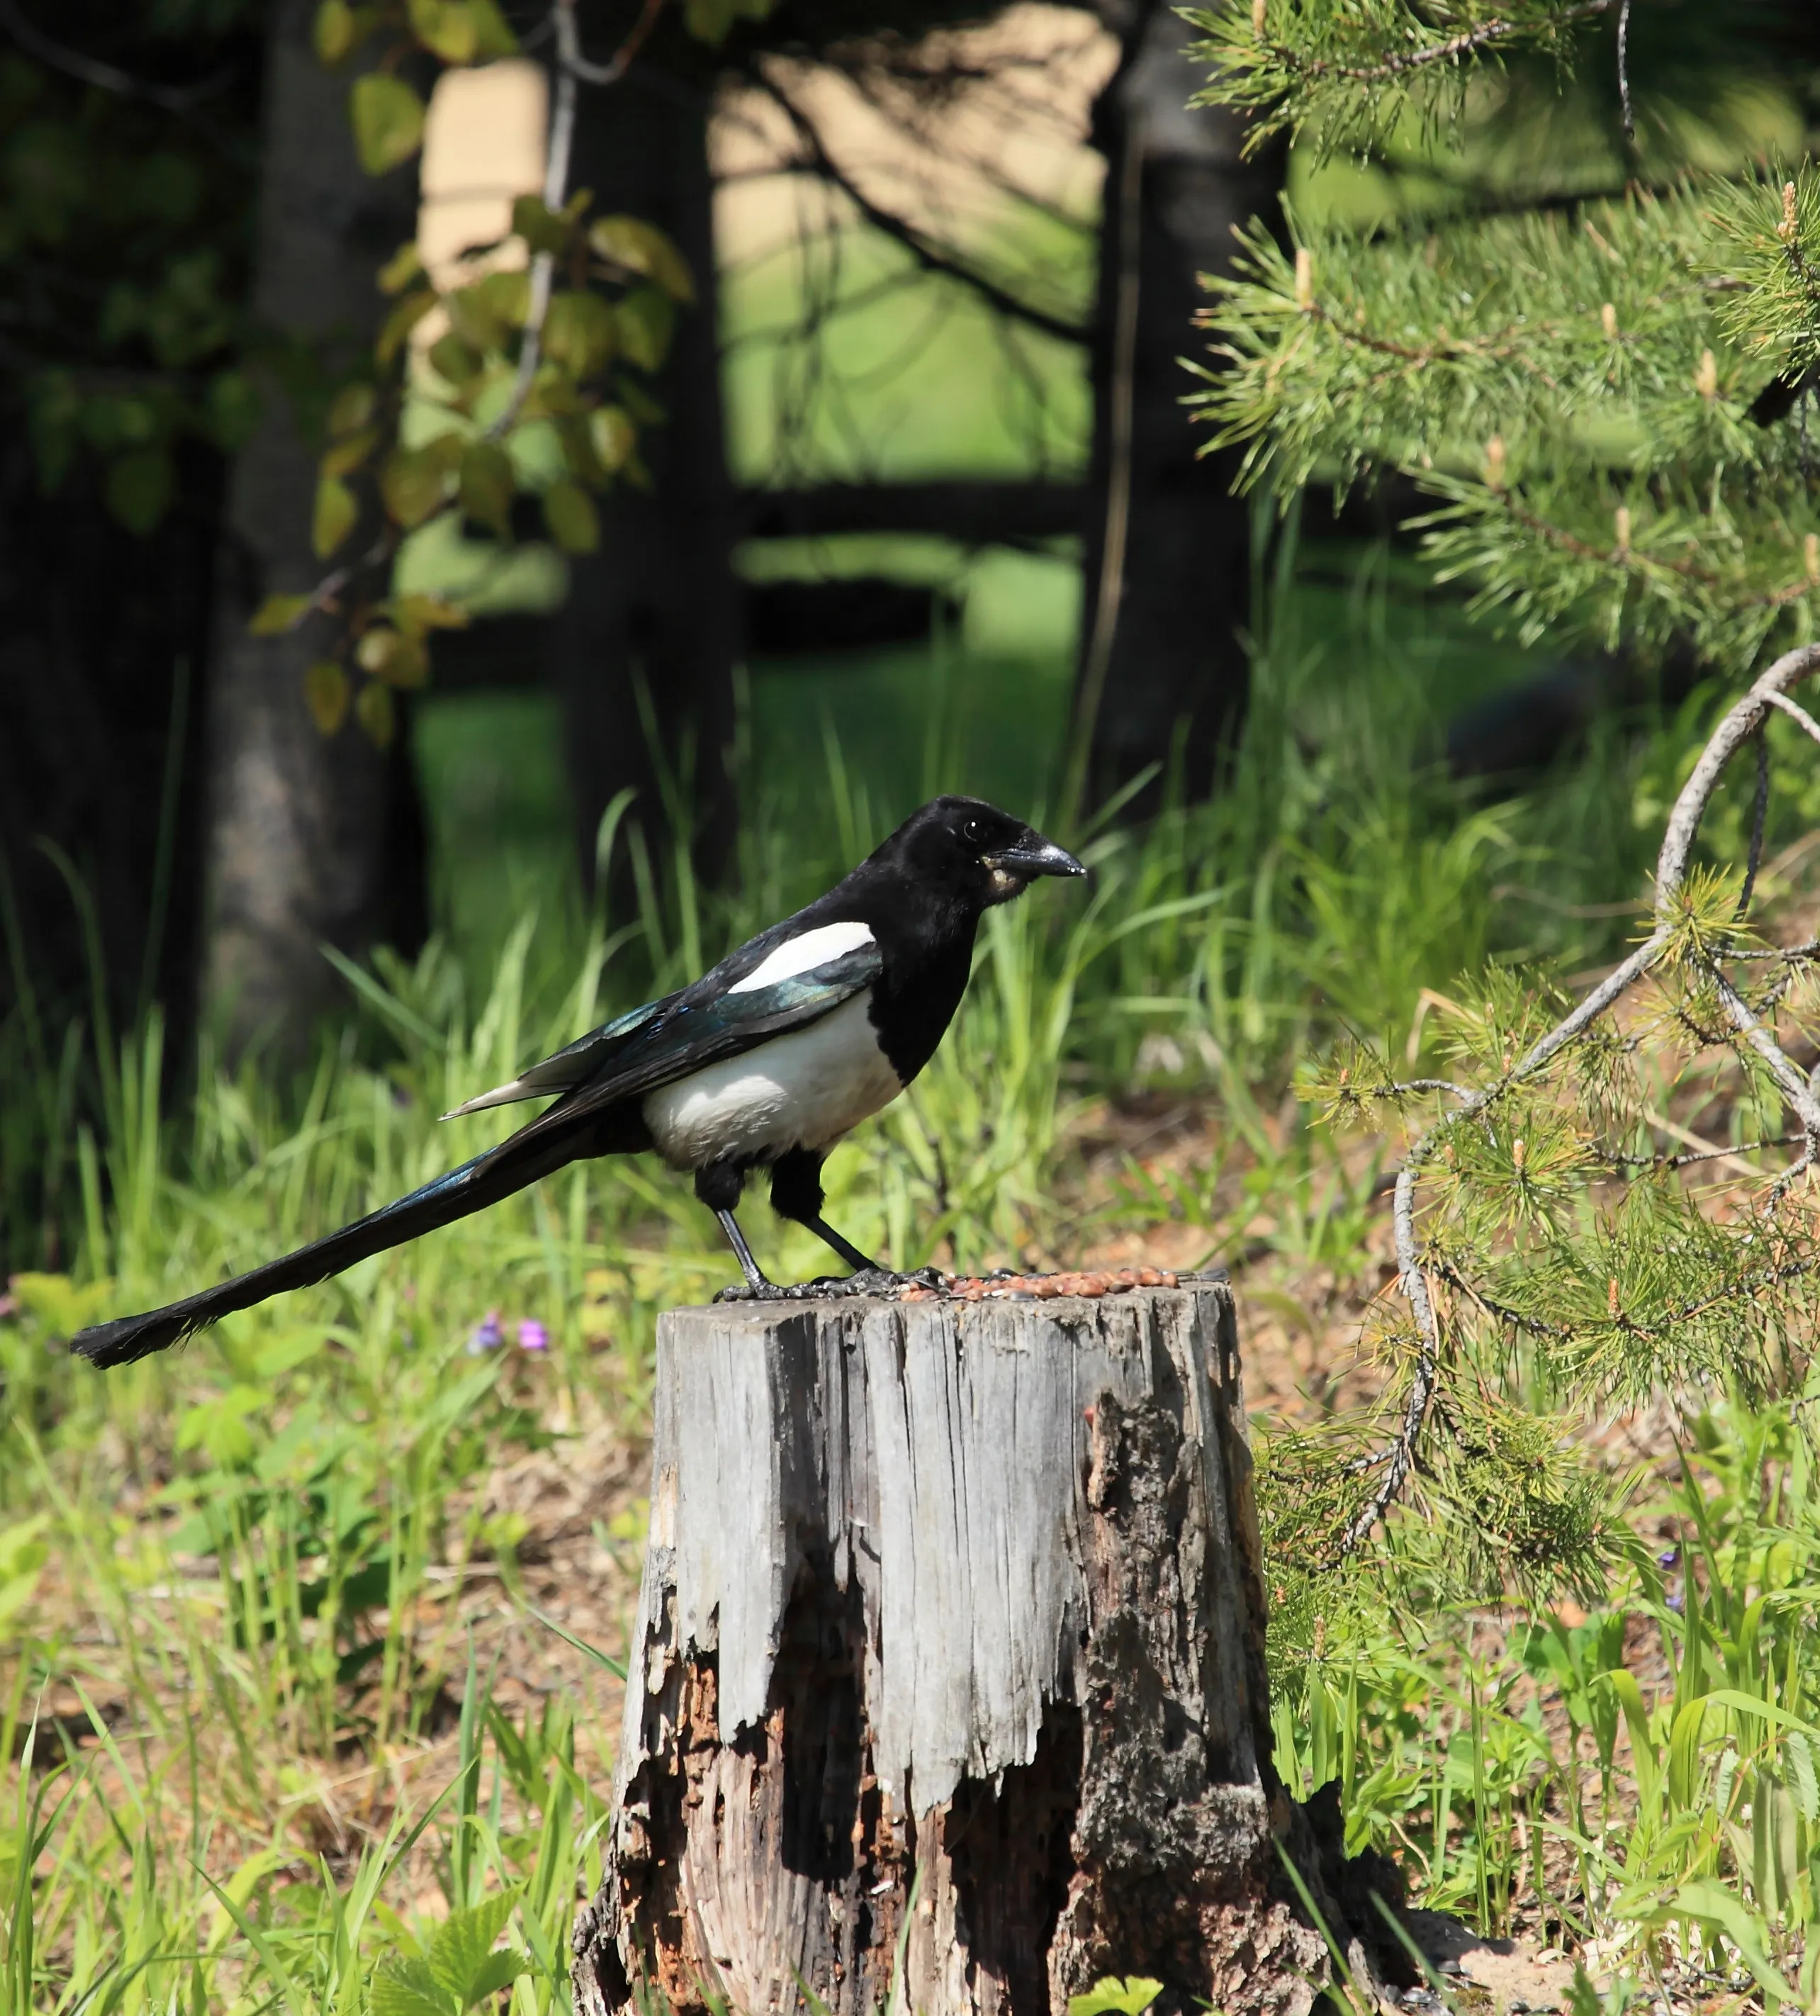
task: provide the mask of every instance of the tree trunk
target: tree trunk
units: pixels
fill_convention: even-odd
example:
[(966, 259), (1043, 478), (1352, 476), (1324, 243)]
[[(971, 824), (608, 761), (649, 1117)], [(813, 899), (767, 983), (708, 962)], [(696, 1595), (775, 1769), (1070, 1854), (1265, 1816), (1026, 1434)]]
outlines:
[(700, 54), (673, 22), (654, 37), (652, 52), (614, 89), (581, 92), (571, 186), (593, 190), (597, 213), (628, 212), (660, 226), (678, 243), (694, 277), (698, 300), (678, 314), (672, 350), (656, 388), (665, 418), (644, 431), (642, 448), (653, 481), (649, 490), (621, 484), (602, 502), (599, 550), (572, 563), (569, 596), (553, 623), (553, 682), (562, 699), (582, 870), (591, 884), (599, 819), (621, 789), (635, 792), (632, 815), (656, 844), (682, 819), (692, 827), (697, 866), (711, 876), (732, 848), (736, 810), (728, 758), (735, 730), (733, 669), (739, 648), (739, 596), (731, 566), (734, 504), (725, 463), (711, 186), (707, 150), (708, 88), (687, 77), (703, 67)]
[[(1106, 0), (1099, 11), (1124, 45), (1124, 59), (1095, 106), (1094, 139), (1107, 161), (1092, 366), (1095, 417), (1091, 467), (1096, 507), (1088, 543), (1078, 714), (1090, 719), (1089, 794), (1102, 800), (1149, 765), (1181, 764), (1181, 786), (1190, 797), (1205, 795), (1244, 711), (1249, 666), (1241, 637), (1249, 615), (1249, 508), (1230, 495), (1231, 456), (1199, 457), (1205, 435), (1192, 427), (1181, 401), (1195, 385), (1179, 360), (1203, 347), (1191, 319), (1207, 301), (1198, 276), (1230, 269), (1235, 226), (1277, 214), (1282, 164), (1280, 147), (1243, 161), (1243, 121), (1224, 108), (1188, 108), (1204, 77), (1184, 52), (1194, 33), (1173, 10), (1152, 0)], [(1160, 779), (1134, 801), (1134, 812), (1154, 807), (1164, 789)]]
[[(405, 725), (388, 751), (376, 750), (351, 721), (328, 740), (317, 731), (304, 698), (304, 674), (319, 643), (305, 629), (277, 639), (250, 636), (246, 621), (265, 594), (308, 590), (322, 571), (310, 544), (317, 452), (279, 387), (268, 383), (261, 423), (237, 459), (230, 486), (225, 562), (221, 571), (210, 711), (205, 997), (235, 1049), (259, 1037), (294, 1057), (340, 985), (319, 949), (325, 941), (354, 953), (386, 938), (409, 948), (423, 933), (423, 849)], [(353, 359), (366, 352), (386, 303), (376, 289), (377, 268), (416, 229), (414, 170), (369, 180), (355, 157), (347, 109), (349, 78), (326, 71), (310, 45), (315, 0), (280, 0), (270, 35), (254, 314), (264, 324)]]
[(840, 2016), (890, 2010), (1063, 2016), (1068, 1998), (1111, 1972), (1160, 1978), (1160, 2011), (1185, 2011), (1199, 1996), (1227, 2010), (1308, 2010), (1329, 1968), (1323, 1940), (1295, 1909), (1278, 1849), (1295, 1858), (1341, 1941), (1352, 1937), (1322, 1852), (1271, 1770), (1259, 1554), (1230, 1291), (1212, 1281), (1089, 1300), (822, 1303), (681, 1310), (660, 1323), (650, 1539), (631, 1658), (605, 1885), (577, 1926), (576, 1982), (588, 2016), (633, 2011), (646, 1984), (678, 2010), (793, 2011), (807, 1989)]

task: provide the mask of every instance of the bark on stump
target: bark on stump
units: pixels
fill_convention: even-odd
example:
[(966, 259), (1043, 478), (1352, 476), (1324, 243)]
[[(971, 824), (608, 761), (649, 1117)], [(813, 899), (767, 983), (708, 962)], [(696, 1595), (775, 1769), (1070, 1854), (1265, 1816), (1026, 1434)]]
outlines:
[(1214, 1280), (1086, 1300), (770, 1304), (678, 1310), (660, 1323), (649, 1545), (631, 1657), (605, 1885), (576, 1929), (576, 1985), (588, 2016), (720, 1999), (750, 2014), (803, 2009), (808, 1990), (837, 2015), (1063, 2016), (1067, 1998), (1112, 1972), (1161, 1978), (1160, 2009), (1308, 2010), (1329, 1971), (1325, 1942), (1298, 1909), (1277, 1849), (1293, 1856), (1342, 1941), (1351, 1937), (1333, 1866), (1271, 1773), (1257, 1528), (1230, 1291)]

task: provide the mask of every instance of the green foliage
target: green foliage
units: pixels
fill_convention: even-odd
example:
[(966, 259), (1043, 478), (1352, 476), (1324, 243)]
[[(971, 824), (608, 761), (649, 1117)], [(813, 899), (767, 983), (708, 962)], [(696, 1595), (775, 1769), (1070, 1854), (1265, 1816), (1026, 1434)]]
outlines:
[(1218, 75), (1198, 102), (1239, 105), (1254, 114), (1250, 147), (1282, 131), (1307, 135), (1323, 154), (1348, 148), (1365, 151), (1388, 139), (1412, 109), (1434, 124), (1461, 112), (1473, 59), (1539, 51), (1564, 59), (1575, 27), (1584, 19), (1610, 11), (1612, 0), (1430, 0), (1419, 8), (1406, 0), (1348, 0), (1348, 4), (1301, 4), (1301, 0), (1252, 0), (1251, 6), (1187, 12), (1185, 18), (1206, 38), (1194, 50)]
[[(1804, 370), (1820, 339), (1820, 286), (1812, 254), (1820, 186), (1804, 163), (1787, 172), (1688, 175), (1675, 192), (1430, 225), (1417, 219), (1372, 237), (1290, 221), (1289, 247), (1257, 229), (1207, 319), (1220, 362), (1197, 401), (1218, 441), (1244, 445), (1246, 481), (1268, 484), (1286, 500), (1311, 479), (1346, 490), (1388, 469), (1412, 477), (1438, 503), (1420, 524), (1436, 578), (1469, 582), (1482, 609), (1532, 640), (1586, 644), (1658, 660), (1675, 647), (1735, 671), (1765, 649), (1811, 636), (1820, 611), (1820, 521), (1813, 504), (1802, 389), (1765, 408), (1759, 399), (1779, 375)], [(1458, 131), (1473, 63), (1527, 45), (1572, 60), (1575, 27), (1601, 9), (1542, 0), (1516, 8), (1287, 5), (1266, 0), (1251, 27), (1237, 9), (1209, 18), (1210, 99), (1262, 110), (1262, 125), (1309, 126), (1328, 144), (1383, 145), (1418, 89), (1428, 117)]]
[(1151, 1978), (1134, 1976), (1126, 1978), (1109, 1976), (1097, 1981), (1091, 1990), (1068, 1998), (1068, 2016), (1144, 2016), (1144, 2012), (1162, 1992), (1164, 1983)]
[[(696, 282), (677, 247), (654, 225), (620, 214), (592, 218), (589, 192), (516, 197), (509, 232), (485, 258), (433, 281), (409, 243), (379, 273), (381, 290), (397, 297), (375, 343), (371, 367), (342, 386), (329, 405), (311, 529), (314, 553), (332, 567), (313, 595), (272, 599), (254, 618), (261, 635), (309, 625), (321, 651), (307, 677), (307, 697), (318, 729), (332, 736), (351, 719), (382, 747), (391, 740), (394, 708), (389, 691), (422, 686), (430, 675), (427, 632), (444, 621), (388, 622), (391, 575), (401, 538), (446, 518), (470, 529), (482, 553), (511, 546), (514, 498), (534, 496), (549, 538), (565, 554), (592, 553), (601, 540), (596, 496), (617, 483), (649, 481), (638, 449), (642, 430), (663, 416), (648, 383), (669, 357), (677, 312), (695, 302)], [(444, 67), (485, 63), (516, 49), (513, 34), (491, 0), (388, 0), (361, 8), (322, 0), (314, 28), (318, 56), (338, 66), (369, 45), (380, 59), (350, 83), (349, 115), (362, 167), (377, 176), (408, 163), (421, 145), (427, 106), (416, 85), (393, 67), (401, 52)], [(718, 41), (736, 16), (762, 19), (767, 0), (738, 0), (738, 4), (685, 9), (691, 33)], [(459, 600), (444, 605), (448, 621), (466, 620)]]

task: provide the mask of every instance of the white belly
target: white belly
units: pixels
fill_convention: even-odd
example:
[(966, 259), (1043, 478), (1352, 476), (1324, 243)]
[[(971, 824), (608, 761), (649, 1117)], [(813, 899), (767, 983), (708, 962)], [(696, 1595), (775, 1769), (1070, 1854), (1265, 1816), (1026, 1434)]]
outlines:
[(824, 1148), (897, 1096), (902, 1085), (879, 1046), (867, 1013), (868, 995), (862, 992), (807, 1027), (772, 1039), (737, 1057), (712, 1065), (646, 1096), (642, 1112), (663, 1160), (677, 1169), (699, 1169), (723, 1158), (764, 1161), (797, 1147)]

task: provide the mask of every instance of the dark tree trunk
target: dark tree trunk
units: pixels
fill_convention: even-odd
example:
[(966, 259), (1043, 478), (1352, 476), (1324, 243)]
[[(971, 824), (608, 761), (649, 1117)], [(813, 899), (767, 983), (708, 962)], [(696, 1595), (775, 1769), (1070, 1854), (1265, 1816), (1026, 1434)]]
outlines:
[[(16, 913), (29, 994), (44, 1024), (59, 1028), (96, 1007), (83, 913), (45, 843), (74, 867), (93, 909), (103, 1006), (119, 1028), (152, 999), (167, 1003), (181, 1031), (189, 1012), (200, 909), (199, 726), (222, 472), (218, 457), (197, 447), (183, 455), (178, 508), (148, 537), (131, 535), (110, 516), (92, 480), (71, 481), (55, 497), (45, 496), (20, 433), (0, 448), (0, 866)], [(0, 943), (0, 1004), (15, 993), (11, 949)]]
[(603, 1890), (577, 1925), (575, 1987), (584, 2016), (628, 2016), (635, 2009), (790, 2011), (813, 1995), (836, 2016), (1064, 2016), (1069, 1999), (1110, 1972), (1158, 1978), (1161, 2016), (1192, 2010), (1307, 2011), (1331, 1971), (1324, 1939), (1298, 1908), (1278, 1852), (1293, 1858), (1363, 1978), (1378, 1918), (1358, 1883), (1398, 1894), (1387, 1865), (1348, 1863), (1289, 1799), (1271, 1769), (1262, 1586), (1232, 1298), (1221, 1283), (1081, 1300), (829, 1303), (676, 1311), (660, 1323), (649, 1550), (632, 1647)]
[[(281, 1055), (297, 1056), (340, 986), (322, 945), (356, 953), (386, 940), (412, 949), (425, 927), (423, 832), (404, 723), (390, 751), (378, 751), (351, 720), (331, 739), (319, 734), (304, 703), (303, 675), (318, 647), (309, 629), (275, 639), (250, 636), (246, 621), (264, 595), (307, 590), (322, 571), (310, 547), (317, 446), (279, 388), (268, 384), (264, 416), (232, 473), (210, 713), (206, 995), (233, 1049), (262, 1039)], [(347, 110), (349, 77), (326, 72), (310, 46), (314, 0), (280, 0), (273, 20), (268, 72), (254, 311), (268, 326), (354, 362), (369, 349), (385, 304), (375, 284), (378, 267), (416, 230), (415, 170), (370, 180), (355, 157)]]
[[(1172, 9), (1149, 0), (1112, 0), (1099, 11), (1124, 43), (1124, 59), (1095, 107), (1094, 137), (1107, 163), (1092, 368), (1095, 417), (1091, 481), (1097, 504), (1089, 534), (1078, 715), (1092, 718), (1089, 797), (1102, 800), (1149, 765), (1180, 761), (1182, 787), (1190, 797), (1206, 794), (1245, 707), (1249, 666), (1240, 636), (1247, 621), (1250, 564), (1247, 506), (1230, 495), (1231, 458), (1196, 456), (1202, 441), (1180, 401), (1195, 384), (1178, 360), (1202, 347), (1191, 319), (1207, 300), (1197, 275), (1230, 268), (1235, 225), (1278, 214), (1282, 156), (1276, 149), (1242, 161), (1243, 123), (1224, 108), (1187, 108), (1203, 77), (1184, 52), (1193, 34)], [(1155, 805), (1161, 782), (1140, 794), (1135, 812)]]
[(594, 191), (596, 213), (628, 212), (661, 226), (678, 244), (694, 276), (698, 300), (678, 315), (672, 351), (656, 388), (666, 418), (645, 432), (642, 449), (653, 481), (650, 490), (621, 484), (602, 501), (599, 551), (573, 562), (569, 597), (553, 623), (553, 683), (561, 697), (583, 873), (592, 882), (599, 822), (616, 794), (629, 787), (636, 794), (631, 815), (654, 844), (674, 833), (673, 815), (690, 827), (697, 866), (711, 877), (731, 848), (736, 810), (728, 757), (734, 731), (733, 668), (739, 647), (739, 599), (731, 566), (734, 510), (725, 459), (707, 121), (710, 102), (702, 57), (671, 20), (623, 85), (581, 93), (571, 186)]

